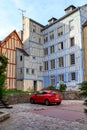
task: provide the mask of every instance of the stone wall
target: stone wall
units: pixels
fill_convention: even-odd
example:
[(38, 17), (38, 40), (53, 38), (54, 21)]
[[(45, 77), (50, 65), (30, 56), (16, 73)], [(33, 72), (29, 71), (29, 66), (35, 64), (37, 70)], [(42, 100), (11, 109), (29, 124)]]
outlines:
[(12, 94), (8, 95), (8, 97), (6, 99), (10, 105), (11, 104), (24, 103), (29, 103), (29, 94)]
[(67, 92), (63, 92), (62, 95), (63, 99), (66, 100), (81, 100), (82, 98), (80, 96), (78, 91), (65, 91)]
[[(29, 103), (29, 94), (10, 94), (7, 98), (8, 103), (11, 104), (24, 103)], [(79, 96), (79, 92), (77, 91), (67, 91), (63, 93), (62, 94), (63, 100), (80, 100), (83, 99)]]

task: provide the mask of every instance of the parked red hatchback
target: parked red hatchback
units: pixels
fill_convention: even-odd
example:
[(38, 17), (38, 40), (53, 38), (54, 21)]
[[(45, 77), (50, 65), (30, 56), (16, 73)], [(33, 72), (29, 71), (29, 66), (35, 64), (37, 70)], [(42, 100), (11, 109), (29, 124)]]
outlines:
[(54, 104), (52, 103), (60, 104), (62, 101), (62, 97), (60, 93), (55, 91), (49, 90), (43, 90), (45, 91), (40, 91), (39, 93), (31, 95), (30, 98), (30, 103), (43, 103), (47, 105)]

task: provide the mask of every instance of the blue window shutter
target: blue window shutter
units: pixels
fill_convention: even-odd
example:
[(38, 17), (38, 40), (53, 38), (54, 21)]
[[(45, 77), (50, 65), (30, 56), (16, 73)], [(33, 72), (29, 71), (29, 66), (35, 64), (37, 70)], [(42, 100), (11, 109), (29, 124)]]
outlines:
[(78, 81), (78, 71), (77, 73), (76, 71), (75, 76), (76, 81)]
[(71, 80), (71, 73), (69, 71), (68, 76), (68, 82), (72, 81)]

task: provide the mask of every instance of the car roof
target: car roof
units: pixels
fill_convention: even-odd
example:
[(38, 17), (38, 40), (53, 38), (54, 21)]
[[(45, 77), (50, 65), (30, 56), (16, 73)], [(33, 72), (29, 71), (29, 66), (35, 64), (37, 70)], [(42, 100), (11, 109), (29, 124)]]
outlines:
[(51, 90), (43, 90), (43, 92), (51, 93), (53, 91)]

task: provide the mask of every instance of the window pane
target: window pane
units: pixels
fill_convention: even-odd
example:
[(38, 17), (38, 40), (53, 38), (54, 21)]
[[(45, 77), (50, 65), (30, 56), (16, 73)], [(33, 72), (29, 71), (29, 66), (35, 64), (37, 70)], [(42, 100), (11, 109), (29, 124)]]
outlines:
[(59, 81), (64, 81), (64, 76), (65, 75), (61, 74), (59, 76)]
[(33, 32), (36, 32), (36, 27), (37, 26), (33, 25)]
[(64, 67), (64, 62), (63, 57), (60, 57), (59, 60), (59, 67)]
[(55, 67), (55, 60), (54, 59), (50, 61), (51, 65), (51, 69), (54, 69)]
[(63, 48), (63, 42), (59, 42), (61, 43), (58, 43), (58, 50), (62, 50)]
[(55, 76), (51, 76), (51, 85), (54, 86), (55, 86)]
[(50, 53), (54, 53), (54, 46), (53, 44), (50, 48)]
[(44, 70), (48, 70), (48, 61), (45, 61), (44, 64)]
[(71, 80), (75, 80), (75, 75), (76, 77), (75, 72), (74, 72), (72, 73), (71, 74)]
[(54, 38), (54, 32), (52, 32), (54, 31), (50, 32), (50, 40), (53, 40)]
[(70, 57), (70, 63), (71, 65), (75, 64), (75, 54), (71, 54)]
[(61, 28), (58, 28), (58, 36), (64, 35), (63, 34), (63, 27), (59, 27)]
[(48, 48), (44, 48), (44, 55), (48, 55)]
[(75, 44), (74, 37), (72, 37), (71, 39), (70, 37), (70, 42), (71, 46), (74, 46)]
[(29, 72), (29, 69), (27, 67), (26, 69), (26, 74), (30, 73)]

